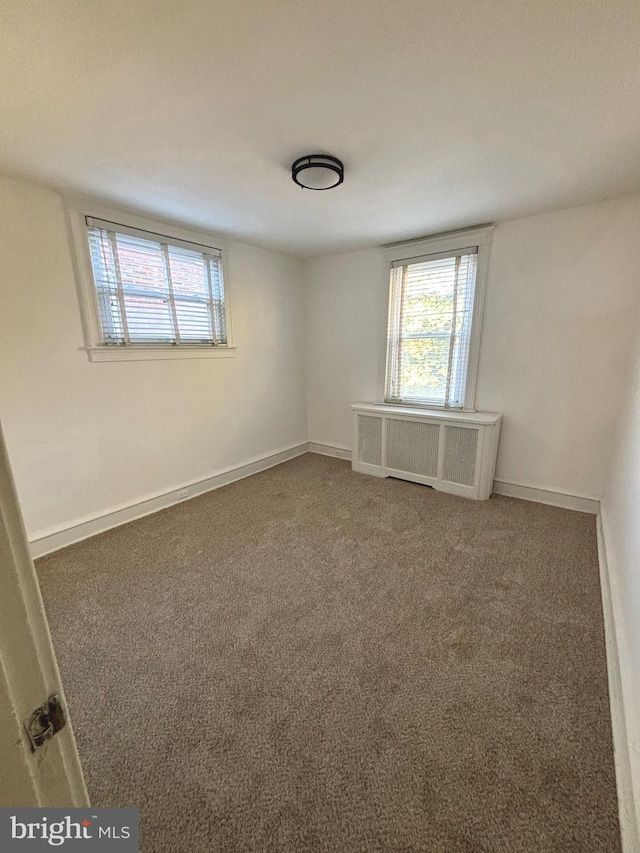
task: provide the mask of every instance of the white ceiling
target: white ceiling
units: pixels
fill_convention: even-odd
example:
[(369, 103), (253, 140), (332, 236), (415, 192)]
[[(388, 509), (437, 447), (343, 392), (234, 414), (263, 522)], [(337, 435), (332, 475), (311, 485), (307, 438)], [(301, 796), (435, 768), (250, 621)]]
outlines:
[[(326, 0), (322, 3), (288, 0), (3, 0), (0, 9), (0, 170), (304, 256), (363, 247), (640, 191), (640, 2), (634, 0)], [(345, 184), (325, 194), (302, 190), (290, 180), (290, 162), (306, 153), (330, 153), (344, 160)]]

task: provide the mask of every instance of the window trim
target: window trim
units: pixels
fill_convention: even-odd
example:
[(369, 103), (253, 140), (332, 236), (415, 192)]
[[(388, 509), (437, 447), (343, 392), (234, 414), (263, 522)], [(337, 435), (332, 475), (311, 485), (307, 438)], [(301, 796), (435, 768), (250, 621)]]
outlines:
[[(388, 290), (387, 311), (387, 331), (385, 337), (386, 352), (382, 399), (389, 405), (399, 405), (412, 408), (448, 411), (474, 412), (479, 358), (490, 247), (494, 225), (490, 224), (454, 232), (450, 232), (418, 240), (392, 244), (383, 247)], [(477, 247), (477, 264), (472, 323), (464, 401), (463, 407), (447, 407), (443, 405), (419, 403), (405, 400), (400, 402), (387, 398), (387, 381), (389, 365), (388, 313), (391, 305), (391, 269), (393, 265), (401, 265), (420, 262), (431, 256), (445, 257), (470, 247)]]
[[(231, 358), (235, 356), (230, 302), (231, 302), (228, 267), (228, 250), (227, 241), (214, 235), (159, 220), (154, 220), (129, 212), (108, 207), (101, 203), (82, 198), (68, 196), (64, 198), (68, 224), (77, 292), (85, 344), (83, 348), (90, 362), (217, 358)], [(125, 228), (165, 237), (176, 242), (202, 248), (213, 247), (220, 250), (224, 282), (227, 341), (226, 345), (136, 343), (124, 345), (103, 344), (87, 235), (86, 217), (107, 221)]]

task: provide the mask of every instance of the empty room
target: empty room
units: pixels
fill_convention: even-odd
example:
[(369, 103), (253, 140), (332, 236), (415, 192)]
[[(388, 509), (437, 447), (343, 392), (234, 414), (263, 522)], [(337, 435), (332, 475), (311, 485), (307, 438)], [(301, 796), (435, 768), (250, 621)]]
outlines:
[(508, 0), (265, 2), (3, 0), (0, 32), (0, 848), (141, 850), (145, 853), (422, 851), (435, 853), (640, 853), (640, 5), (630, 0)]

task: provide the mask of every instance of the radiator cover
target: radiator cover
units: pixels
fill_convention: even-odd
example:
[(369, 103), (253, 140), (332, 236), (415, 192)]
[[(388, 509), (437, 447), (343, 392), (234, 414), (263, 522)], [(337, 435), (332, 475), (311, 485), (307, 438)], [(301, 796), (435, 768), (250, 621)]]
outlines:
[(381, 477), (396, 477), (432, 486), (437, 489), (477, 500), (488, 499), (492, 491), (501, 418), (501, 414), (421, 409), (380, 404), (359, 403), (353, 405), (355, 425), (352, 459), (353, 471)]

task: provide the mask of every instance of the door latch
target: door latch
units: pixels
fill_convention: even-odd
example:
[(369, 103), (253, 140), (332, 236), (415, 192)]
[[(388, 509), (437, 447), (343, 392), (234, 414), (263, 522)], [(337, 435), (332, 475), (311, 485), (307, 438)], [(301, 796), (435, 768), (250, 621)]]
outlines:
[(33, 712), (25, 722), (25, 726), (33, 752), (49, 740), (66, 725), (66, 712), (59, 694), (53, 694), (38, 708)]

